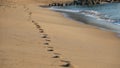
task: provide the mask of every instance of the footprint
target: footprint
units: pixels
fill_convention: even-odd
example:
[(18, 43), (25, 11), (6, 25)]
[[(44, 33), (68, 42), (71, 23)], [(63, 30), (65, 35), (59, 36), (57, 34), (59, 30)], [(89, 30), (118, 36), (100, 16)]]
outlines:
[(36, 25), (37, 28), (41, 28), (40, 25)]
[(40, 34), (41, 33), (44, 33), (44, 29), (39, 29)]
[(60, 58), (60, 54), (58, 53), (54, 53), (53, 57), (51, 58)]
[(40, 34), (41, 33), (44, 33), (44, 30), (43, 29), (39, 29)]
[(50, 41), (48, 42), (52, 41), (49, 39), (45, 39), (45, 41)]
[(48, 38), (48, 35), (46, 34), (44, 34), (40, 37), (43, 38)]
[(32, 19), (32, 23), (35, 23), (34, 19), (33, 21)]
[(38, 25), (33, 19), (32, 22), (33, 23), (36, 25)]
[(40, 33), (44, 33), (44, 31), (39, 31)]
[(60, 56), (56, 55), (55, 55), (51, 58), (60, 58)]
[(54, 54), (55, 55), (51, 58), (60, 58), (60, 55)]
[(50, 46), (48, 47), (48, 51), (54, 51), (54, 48)]
[(46, 51), (54, 51), (54, 49), (49, 49)]
[(49, 45), (49, 43), (44, 43), (44, 45)]
[(29, 15), (32, 15), (32, 12), (29, 12)]
[(71, 65), (70, 61), (62, 60), (61, 59), (62, 64), (59, 66), (67, 68), (72, 66)]

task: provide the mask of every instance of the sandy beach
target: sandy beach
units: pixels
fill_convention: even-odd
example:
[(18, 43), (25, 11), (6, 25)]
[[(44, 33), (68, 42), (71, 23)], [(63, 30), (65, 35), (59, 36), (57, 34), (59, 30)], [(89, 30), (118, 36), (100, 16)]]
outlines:
[[(79, 23), (79, 22), (64, 17), (61, 13), (55, 12), (46, 8), (39, 7), (39, 6), (44, 4), (48, 4), (52, 2), (56, 2), (56, 0), (48, 1), (48, 0), (5, 0), (0, 3), (0, 55), (0, 68), (120, 68), (120, 39), (116, 34), (109, 31), (101, 30), (93, 26)], [(69, 67), (64, 67), (67, 65), (65, 64), (71, 64), (67, 66)], [(62, 2), (60, 1), (62, 0), (57, 0), (58, 1)]]

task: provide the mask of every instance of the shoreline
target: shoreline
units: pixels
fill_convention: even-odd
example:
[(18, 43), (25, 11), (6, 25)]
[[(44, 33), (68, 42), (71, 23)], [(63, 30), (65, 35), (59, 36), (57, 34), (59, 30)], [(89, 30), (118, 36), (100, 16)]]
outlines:
[[(112, 32), (116, 34), (117, 35), (119, 35), (120, 34), (113, 31), (103, 27), (98, 26), (91, 24), (89, 24), (85, 22), (80, 21), (73, 19), (66, 14), (62, 13), (65, 17), (72, 20), (77, 22), (81, 24), (90, 25), (88, 26), (95, 27), (97, 29), (109, 32)], [(120, 36), (118, 36), (118, 37), (119, 37)]]
[[(92, 27), (95, 27), (96, 29), (105, 31), (114, 33), (116, 37), (117, 36), (119, 39), (120, 37), (120, 32), (117, 32), (108, 28), (103, 27), (93, 24), (91, 24), (87, 22), (81, 21), (81, 19), (77, 20), (75, 19), (77, 18), (72, 18), (68, 15), (70, 15), (68, 12), (68, 14), (64, 12), (61, 12), (57, 11), (58, 12), (62, 14), (65, 18), (70, 19), (79, 23), (80, 24), (88, 25)], [(72, 14), (71, 13), (71, 15), (72, 15)], [(74, 17), (74, 16), (73, 15), (73, 17)], [(119, 27), (119, 26), (118, 25), (118, 27)], [(55, 11), (55, 12), (56, 12), (56, 11)]]
[(63, 14), (66, 18), (71, 19), (80, 23), (82, 22), (83, 24), (90, 25), (94, 27), (107, 30), (113, 32), (117, 34), (120, 34), (120, 26), (115, 24), (104, 21), (99, 21), (95, 18), (90, 17), (85, 15), (79, 14), (79, 13), (77, 10), (76, 12), (71, 10), (67, 10), (61, 9), (57, 8), (59, 9), (55, 8), (49, 8), (52, 10), (56, 12), (59, 12)]

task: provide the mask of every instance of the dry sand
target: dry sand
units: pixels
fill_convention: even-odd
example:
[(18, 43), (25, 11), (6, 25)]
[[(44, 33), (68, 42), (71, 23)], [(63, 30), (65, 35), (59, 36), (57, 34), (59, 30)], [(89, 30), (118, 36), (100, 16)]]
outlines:
[[(71, 65), (73, 65), (68, 68), (120, 68), (120, 38), (116, 37), (114, 33), (97, 29), (97, 28), (92, 26), (81, 24), (75, 21), (66, 18), (62, 15), (61, 14), (44, 8), (38, 7), (41, 4), (47, 4), (52, 1), (57, 1), (55, 0), (49, 0), (51, 1), (45, 0), (19, 0), (21, 1), (15, 0), (7, 0), (7, 2), (1, 2), (3, 6), (0, 6), (0, 68), (64, 68), (59, 65), (65, 64), (64, 63), (60, 61), (63, 60), (70, 61)], [(52, 58), (55, 54), (53, 53), (58, 53), (59, 58)]]

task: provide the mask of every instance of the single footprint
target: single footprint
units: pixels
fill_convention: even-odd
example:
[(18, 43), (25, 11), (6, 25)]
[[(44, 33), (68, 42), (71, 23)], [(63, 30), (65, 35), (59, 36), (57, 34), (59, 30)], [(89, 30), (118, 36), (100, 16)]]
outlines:
[(60, 65), (61, 67), (70, 68), (71, 66), (71, 65), (70, 61), (62, 60), (61, 59), (62, 64)]
[(32, 22), (33, 23), (36, 25), (38, 25), (33, 19)]
[(49, 43), (44, 43), (44, 45), (49, 45)]
[(42, 33), (44, 33), (44, 30), (40, 28), (39, 27), (39, 32)]
[(54, 51), (54, 47), (48, 46), (47, 49), (48, 47), (48, 51)]
[(60, 58), (60, 56), (56, 55), (55, 55), (51, 58)]
[(32, 12), (29, 12), (29, 15), (32, 15)]
[(43, 29), (39, 29), (40, 34), (41, 33), (44, 33), (44, 30)]
[(46, 51), (54, 51), (54, 49), (52, 48), (50, 48)]
[(52, 41), (49, 39), (45, 39), (45, 41), (50, 41), (48, 42)]
[(37, 28), (41, 28), (40, 25), (36, 25)]
[(48, 35), (46, 34), (44, 34), (40, 37), (43, 38), (48, 38)]
[(34, 19), (33, 21), (32, 19), (32, 23), (35, 23)]
[(54, 53), (52, 58), (60, 58), (60, 54), (58, 53)]

